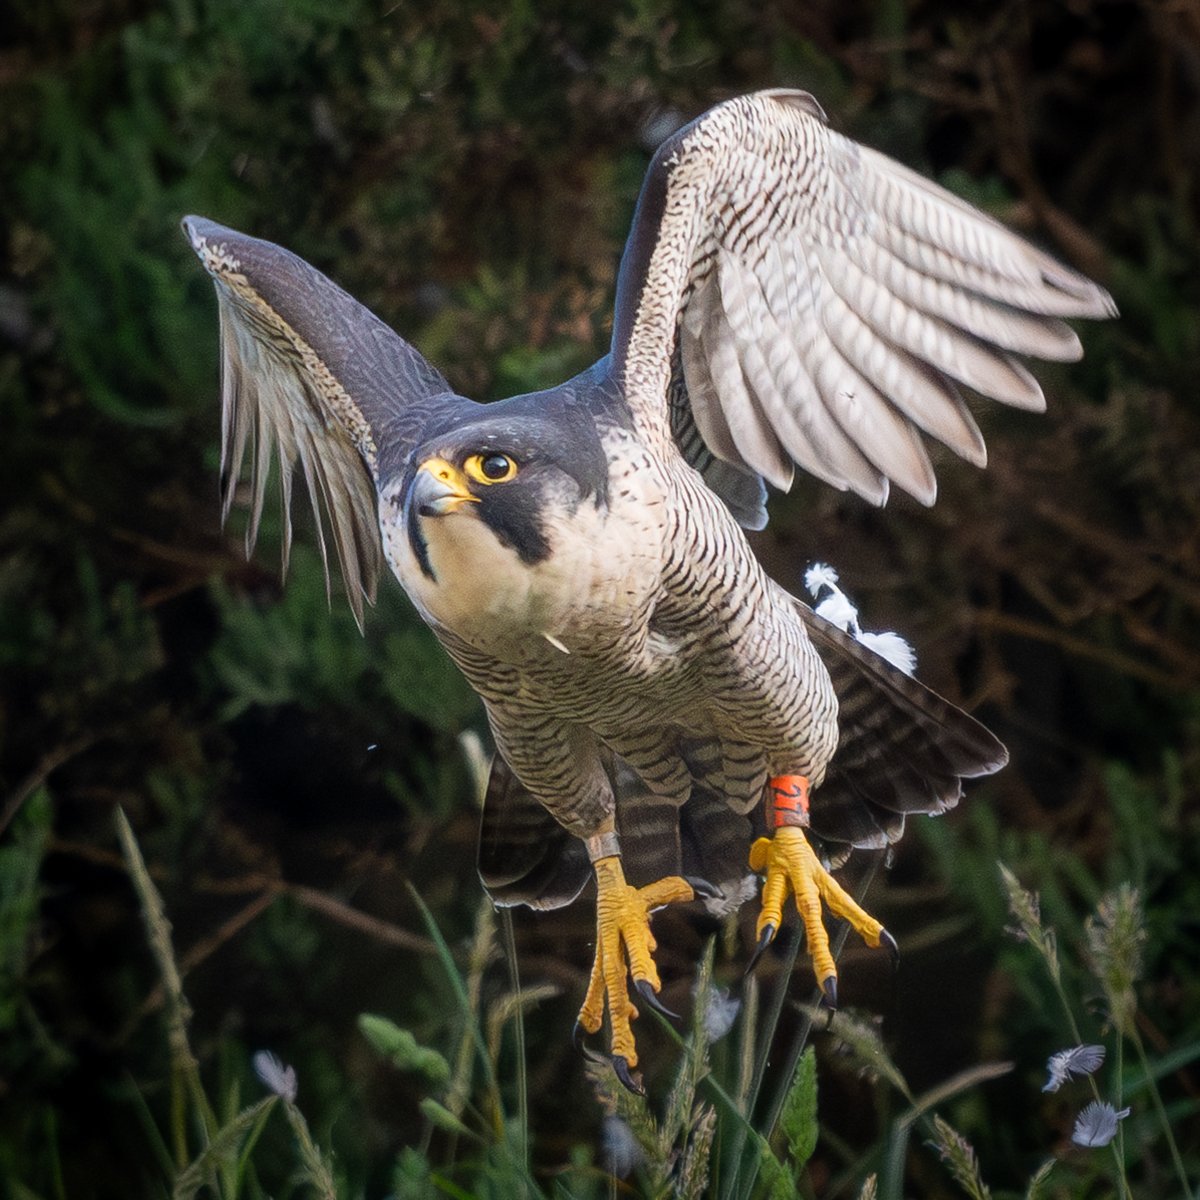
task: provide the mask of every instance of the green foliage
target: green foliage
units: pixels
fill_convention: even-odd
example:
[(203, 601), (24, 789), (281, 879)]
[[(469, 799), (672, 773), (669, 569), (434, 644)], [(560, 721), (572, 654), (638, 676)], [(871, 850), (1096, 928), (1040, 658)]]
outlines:
[(990, 1200), (991, 1193), (980, 1177), (979, 1169), (974, 1150), (970, 1144), (941, 1117), (933, 1116), (934, 1136), (933, 1145), (945, 1163), (955, 1181), (972, 1200)]
[[(36, 791), (25, 801), (15, 821), (10, 839), (0, 846), (0, 1035), (10, 1052), (22, 1044), (16, 1039), (25, 1005), (25, 978), (40, 898), (39, 878), (53, 815), (49, 796), (44, 788)], [(9, 1070), (18, 1065), (17, 1058), (9, 1064)]]
[(422, 1200), (433, 1192), (432, 1167), (424, 1154), (412, 1147), (407, 1147), (399, 1154), (392, 1178), (392, 1191), (398, 1200)]
[(797, 1172), (803, 1169), (815, 1150), (818, 1135), (817, 1108), (817, 1072), (815, 1051), (810, 1046), (802, 1054), (780, 1116), (779, 1126), (787, 1140), (789, 1155)]
[[(732, 982), (745, 1002), (740, 1029), (716, 1045), (646, 1049), (654, 1135), (629, 1188), (677, 1187), (682, 1195), (945, 1195), (957, 1184), (927, 1148), (934, 1109), (952, 1124), (998, 1195), (1103, 1196), (1119, 1175), (1110, 1150), (1065, 1151), (1085, 1083), (1043, 1097), (1041, 1064), (1079, 1029), (1109, 1045), (1102, 1095), (1132, 1106), (1119, 1149), (1131, 1193), (1173, 1196), (1200, 1178), (1193, 1072), (1200, 1050), (1196, 940), (1200, 702), (1196, 361), (1200, 350), (1200, 245), (1189, 153), (1197, 109), (1186, 71), (1193, 35), (1178, 11), (1117, 4), (847, 7), (639, 2), (620, 10), (596, 6), (233, 0), (77, 6), (9, 3), (0, 87), (0, 403), (6, 466), (0, 485), (0, 1189), (18, 1196), (195, 1195), (606, 1195), (610, 1181), (594, 1161), (600, 1114), (564, 1035), (586, 966), (590, 910), (525, 919), (516, 935), (529, 980), (499, 979), (473, 873), (476, 789), (457, 739), (481, 725), (478, 704), (389, 580), (360, 637), (334, 583), (332, 604), (303, 518), (286, 586), (277, 579), (279, 520), (269, 513), (254, 560), (218, 529), (216, 328), (211, 291), (177, 231), (179, 217), (196, 211), (295, 248), (411, 337), (465, 393), (483, 398), (551, 385), (605, 352), (614, 273), (657, 120), (692, 116), (721, 95), (763, 86), (811, 86), (838, 129), (889, 150), (1108, 282), (1123, 319), (1086, 331), (1083, 363), (1038, 369), (1051, 405), (1044, 418), (979, 409), (993, 459), (986, 475), (939, 465), (943, 499), (930, 514), (901, 500), (879, 514), (815, 486), (774, 501), (764, 560), (794, 590), (806, 560), (830, 557), (867, 592), (874, 619), (915, 637), (926, 681), (975, 704), (1011, 745), (1012, 765), (943, 820), (914, 822), (887, 886), (871, 892), (906, 955), (895, 988), (815, 1028), (821, 1133), (805, 1166), (773, 1109), (811, 1111), (772, 1033), (805, 1018), (788, 991)], [(283, 1049), (301, 1077), (304, 1112), (283, 1097), (247, 1104), (250, 1053), (263, 1044)], [(354, 1020), (365, 1009), (405, 1032), (442, 1082), (368, 1052)], [(1037, 936), (1014, 942), (997, 860), (1038, 899)], [(145, 859), (140, 901), (126, 884), (109, 816), (123, 807)], [(697, 938), (662, 936), (668, 976), (690, 977)], [(434, 1131), (421, 1102), (437, 1103), (471, 1134)], [(406, 881), (417, 884), (441, 940), (428, 933)], [(153, 911), (161, 894), (148, 954), (136, 913)], [(872, 977), (850, 959), (847, 987)]]
[(469, 1138), (473, 1136), (469, 1127), (457, 1116), (447, 1108), (431, 1097), (427, 1097), (420, 1102), (420, 1111), (433, 1126), (445, 1132), (455, 1135), (463, 1135)]
[(278, 1100), (276, 1096), (269, 1096), (237, 1113), (233, 1118), (216, 1130), (207, 1144), (195, 1159), (175, 1177), (171, 1200), (192, 1200), (205, 1188), (217, 1194), (237, 1194), (236, 1189), (230, 1191), (220, 1187), (218, 1181), (236, 1179), (239, 1161), (244, 1161)]
[[(249, 1157), (279, 1099), (297, 1141), (300, 1178), (309, 1183), (323, 1200), (337, 1200), (338, 1192), (327, 1164), (313, 1142), (305, 1120), (290, 1095), (276, 1094), (239, 1110), (235, 1092), (231, 1093), (232, 1110), (223, 1122), (205, 1088), (189, 1036), (191, 1007), (183, 991), (181, 973), (173, 950), (170, 927), (161, 896), (152, 881), (130, 825), (122, 812), (117, 813), (118, 838), (139, 904), (167, 1003), (166, 1028), (172, 1075), (172, 1127), (168, 1133), (176, 1161), (165, 1160), (173, 1200), (191, 1200), (203, 1189), (222, 1200), (258, 1193)], [(198, 1152), (189, 1160), (189, 1150), (193, 1139), (199, 1143)]]
[(305, 545), (293, 549), (289, 582), (276, 605), (265, 609), (215, 580), (212, 597), (223, 629), (209, 656), (215, 683), (226, 697), (222, 717), (231, 720), (255, 705), (269, 708), (295, 704), (316, 711), (332, 707), (350, 709), (367, 694), (382, 694), (395, 710), (417, 717), (436, 729), (456, 733), (475, 712), (478, 703), (467, 684), (453, 670), (431, 631), (416, 619), (405, 604), (390, 592), (382, 601), (381, 628), (364, 638), (354, 623), (348, 606), (331, 604), (318, 555)]
[[(1143, 959), (1146, 934), (1140, 899), (1136, 890), (1126, 882), (1101, 898), (1094, 913), (1085, 921), (1086, 945), (1081, 955), (1104, 1000), (1107, 1023), (1115, 1036), (1114, 1069), (1110, 1101), (1113, 1110), (1120, 1110), (1128, 1091), (1123, 1065), (1126, 1040), (1133, 1046), (1142, 1067), (1163, 1140), (1175, 1172), (1181, 1195), (1188, 1200), (1192, 1194), (1188, 1166), (1184, 1163), (1174, 1135), (1174, 1123), (1180, 1116), (1169, 1117), (1155, 1082), (1156, 1074), (1149, 1060), (1136, 1020), (1138, 1004), (1137, 987), (1143, 976)], [(1043, 924), (1037, 896), (1021, 888), (1012, 872), (1000, 866), (1010, 908), (1018, 923), (1017, 935), (1039, 956), (1049, 975), (1073, 1046), (1083, 1042), (1076, 1013), (1078, 1005), (1065, 988), (1055, 933)], [(1115, 1140), (1111, 1141), (1115, 1179), (1120, 1196), (1131, 1195), (1123, 1127), (1117, 1123)], [(1093, 1075), (1087, 1077), (1095, 1101), (1101, 1102), (1101, 1092)], [(1185, 1107), (1194, 1115), (1200, 1108), (1194, 1101)], [(1029, 1191), (1035, 1192), (1040, 1181), (1035, 1175)], [(1149, 1146), (1144, 1142), (1141, 1151), (1149, 1156)]]
[(450, 1065), (444, 1057), (436, 1051), (420, 1045), (410, 1031), (401, 1028), (385, 1017), (372, 1014), (360, 1014), (358, 1021), (360, 1030), (375, 1049), (389, 1058), (393, 1065), (399, 1069), (416, 1071), (422, 1074), (430, 1084), (437, 1086), (448, 1083), (451, 1072)]
[(1095, 914), (1089, 917), (1085, 926), (1090, 969), (1099, 981), (1106, 1003), (1108, 1020), (1120, 1035), (1133, 1035), (1137, 1004), (1135, 989), (1142, 977), (1142, 962), (1146, 937), (1141, 901), (1136, 889), (1123, 883), (1117, 890), (1102, 899)]
[[(484, 978), (497, 950), (495, 917), (490, 901), (483, 901), (477, 913), (474, 936), (463, 971), (428, 908), (417, 899), (454, 1000), (454, 1019), (441, 1030), (443, 1036), (457, 1039), (456, 1051), (445, 1053), (420, 1043), (412, 1034), (382, 1015), (360, 1014), (359, 1028), (375, 1050), (388, 1058), (394, 1069), (419, 1072), (432, 1093), (422, 1096), (417, 1107), (426, 1124), (421, 1148), (405, 1147), (397, 1157), (391, 1181), (398, 1197), (427, 1195), (430, 1187), (463, 1197), (536, 1197), (544, 1195), (530, 1168), (524, 1057), (518, 1057), (515, 1070), (516, 1118), (509, 1114), (509, 1090), (501, 1085), (500, 1069), (505, 1040), (511, 1038), (519, 1049), (524, 1043), (524, 1012), (540, 998), (520, 991), (499, 995), (488, 1003), (484, 995)], [(586, 1170), (566, 1172), (562, 1181), (572, 1194), (591, 1196), (593, 1181)], [(444, 1166), (430, 1144), (434, 1131), (447, 1136), (451, 1155)]]
[(710, 1170), (709, 1160), (717, 1120), (714, 1105), (699, 1098), (699, 1089), (710, 1073), (710, 1049), (712, 1040), (705, 1017), (713, 1001), (713, 973), (714, 945), (710, 940), (700, 964), (690, 1034), (682, 1050), (674, 1081), (667, 1095), (661, 1119), (656, 1117), (644, 1097), (630, 1093), (619, 1081), (609, 1061), (590, 1055), (586, 1068), (602, 1110), (637, 1142), (645, 1195), (649, 1197), (687, 1196), (696, 1198), (704, 1193)]
[(1048, 1194), (1046, 1189), (1048, 1181), (1054, 1169), (1055, 1160), (1051, 1159), (1046, 1161), (1035, 1173), (1031, 1179), (1025, 1193), (1025, 1200), (1039, 1200)]

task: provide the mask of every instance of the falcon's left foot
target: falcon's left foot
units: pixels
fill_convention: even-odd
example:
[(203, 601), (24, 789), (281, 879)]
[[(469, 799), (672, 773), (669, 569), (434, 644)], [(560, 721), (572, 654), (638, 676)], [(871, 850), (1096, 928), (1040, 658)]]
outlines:
[(684, 878), (668, 877), (640, 889), (626, 884), (619, 856), (601, 858), (593, 863), (597, 881), (597, 927), (595, 957), (587, 993), (576, 1026), (589, 1033), (598, 1032), (606, 1006), (609, 1012), (612, 1034), (613, 1067), (624, 1085), (639, 1093), (641, 1089), (631, 1072), (638, 1060), (630, 1022), (639, 1012), (630, 999), (626, 975), (626, 957), (637, 992), (648, 1006), (671, 1016), (654, 995), (662, 987), (652, 955), (657, 945), (650, 929), (649, 916), (653, 910), (675, 901), (688, 901), (694, 898), (694, 889)]
[[(761, 908), (756, 928), (758, 943), (747, 970), (752, 969), (781, 926), (784, 906), (791, 893), (805, 928), (808, 951), (828, 1008), (837, 1007), (837, 970), (822, 917), (822, 899), (835, 916), (845, 919), (869, 947), (886, 946), (894, 960), (899, 954), (895, 941), (878, 920), (867, 914), (822, 865), (808, 842), (800, 823), (778, 821), (773, 837), (759, 838), (750, 849), (750, 868), (765, 875)], [(776, 814), (783, 808), (777, 787), (783, 780), (771, 781), (776, 800)], [(800, 807), (806, 823), (808, 805), (785, 805), (789, 811)], [(807, 781), (803, 781), (803, 798), (807, 800)]]

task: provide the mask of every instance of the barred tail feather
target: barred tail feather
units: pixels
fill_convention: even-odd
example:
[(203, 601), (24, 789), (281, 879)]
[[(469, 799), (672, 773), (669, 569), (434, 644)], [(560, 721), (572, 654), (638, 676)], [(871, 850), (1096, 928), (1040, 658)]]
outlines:
[(495, 904), (506, 907), (524, 904), (535, 909), (548, 910), (566, 906), (581, 893), (592, 872), (583, 843), (566, 831), (526, 789), (499, 754), (493, 760), (483, 806), (476, 864), (482, 881)]
[[(746, 854), (751, 835), (751, 820), (730, 810), (722, 797), (698, 785), (681, 807), (652, 794), (628, 765), (613, 755), (608, 765), (617, 801), (617, 819), (626, 879), (638, 887), (670, 875), (699, 876), (721, 891), (721, 898), (706, 902), (713, 912), (736, 908), (746, 897)], [(524, 905), (542, 910), (563, 907), (577, 897), (592, 875), (583, 843), (563, 829), (520, 782), (499, 755), (493, 760), (481, 825), (478, 858), (479, 875), (494, 902), (502, 906)]]

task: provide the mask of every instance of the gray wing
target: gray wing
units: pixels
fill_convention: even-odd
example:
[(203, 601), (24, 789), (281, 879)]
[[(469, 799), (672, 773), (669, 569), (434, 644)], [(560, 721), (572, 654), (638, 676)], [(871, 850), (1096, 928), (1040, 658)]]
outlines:
[(979, 466), (986, 460), (982, 437), (956, 385), (1019, 408), (1044, 409), (1041, 387), (1013, 355), (1068, 361), (1081, 356), (1080, 342), (1063, 317), (1108, 317), (1116, 314), (1109, 294), (946, 191), (891, 160), (828, 129), (818, 104), (805, 92), (776, 90), (728, 101), (679, 132), (659, 149), (647, 175), (619, 276), (612, 354), (633, 415), (648, 438), (672, 436), (682, 446), (691, 430), (671, 408), (672, 377), (681, 367), (695, 430), (715, 457), (787, 489), (795, 463), (834, 486), (883, 504), (892, 481), (923, 503), (933, 503), (937, 485), (920, 433), (929, 434)]
[(956, 805), (962, 795), (962, 781), (996, 773), (1009, 759), (1004, 745), (978, 721), (799, 602), (794, 603), (830, 675), (838, 700), (838, 745), (821, 786), (814, 791), (811, 817), (813, 831), (827, 842), (881, 848), (901, 837), (906, 814), (938, 814)]
[(248, 448), (251, 454), (252, 509), (247, 532), (247, 553), (256, 540), (273, 452), (278, 452), (284, 520), (284, 570), (291, 541), (290, 501), (294, 467), (299, 461), (313, 506), (328, 583), (329, 570), (321, 509), (327, 514), (351, 606), (361, 626), (364, 600), (374, 600), (381, 548), (375, 511), (380, 457), (393, 456), (415, 442), (450, 385), (413, 347), (311, 265), (283, 248), (193, 216), (183, 219), (184, 232), (215, 284), (219, 302), (222, 358), (222, 469), (224, 477), (224, 515), (228, 514)]

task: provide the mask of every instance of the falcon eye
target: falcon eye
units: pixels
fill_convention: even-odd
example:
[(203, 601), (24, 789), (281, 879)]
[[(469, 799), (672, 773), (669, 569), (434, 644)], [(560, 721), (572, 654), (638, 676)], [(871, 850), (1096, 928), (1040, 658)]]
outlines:
[(518, 471), (517, 464), (507, 455), (497, 453), (473, 454), (464, 461), (464, 470), (471, 479), (481, 484), (492, 484), (506, 482), (514, 478)]

